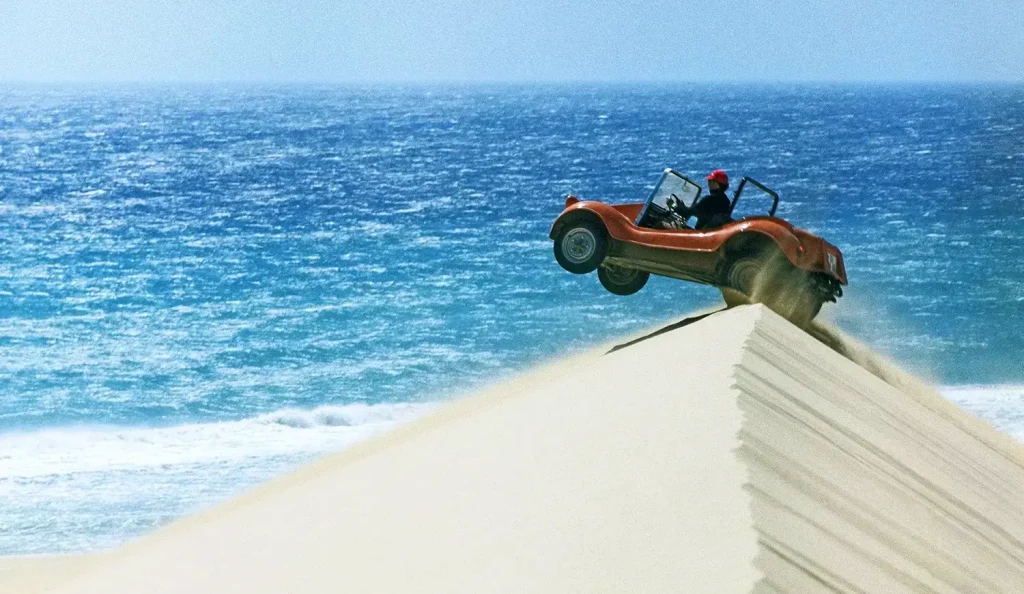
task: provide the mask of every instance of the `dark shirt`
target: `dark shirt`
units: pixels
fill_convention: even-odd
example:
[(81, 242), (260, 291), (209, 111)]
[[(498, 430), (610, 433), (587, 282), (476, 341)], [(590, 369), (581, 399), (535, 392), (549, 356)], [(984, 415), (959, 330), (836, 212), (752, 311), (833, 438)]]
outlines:
[(676, 208), (683, 217), (695, 216), (697, 220), (695, 229), (705, 229), (719, 227), (731, 221), (731, 201), (722, 189), (712, 191), (707, 195), (699, 200), (696, 205), (691, 208)]

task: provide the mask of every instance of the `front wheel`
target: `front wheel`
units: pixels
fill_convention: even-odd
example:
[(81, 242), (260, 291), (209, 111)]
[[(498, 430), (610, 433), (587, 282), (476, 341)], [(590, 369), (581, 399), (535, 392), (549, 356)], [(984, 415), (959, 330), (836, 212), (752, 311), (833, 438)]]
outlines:
[(598, 277), (602, 285), (611, 293), (624, 296), (633, 294), (639, 291), (647, 282), (650, 276), (648, 272), (641, 271), (634, 269), (617, 266), (603, 266), (598, 269)]
[(598, 268), (607, 253), (607, 235), (603, 226), (595, 222), (589, 221), (581, 221), (574, 223), (569, 223), (560, 231), (554, 242), (554, 255), (559, 264), (566, 270), (575, 274), (587, 274)]

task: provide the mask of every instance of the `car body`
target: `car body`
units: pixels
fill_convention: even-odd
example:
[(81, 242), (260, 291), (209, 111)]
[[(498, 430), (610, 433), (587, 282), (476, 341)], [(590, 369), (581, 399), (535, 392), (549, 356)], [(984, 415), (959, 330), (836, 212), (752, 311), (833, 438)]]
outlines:
[(812, 309), (814, 316), (824, 301), (833, 301), (842, 294), (842, 286), (848, 283), (841, 250), (823, 239), (775, 216), (779, 194), (747, 176), (738, 184), (732, 200), (731, 210), (733, 214), (745, 191), (772, 199), (768, 215), (747, 216), (712, 229), (693, 229), (683, 226), (673, 207), (674, 202), (689, 208), (699, 202), (701, 187), (672, 169), (666, 169), (646, 202), (614, 205), (598, 201), (583, 201), (571, 195), (567, 198), (564, 209), (554, 222), (549, 235), (555, 242), (556, 260), (571, 273), (585, 273), (598, 269), (602, 284), (616, 294), (630, 294), (642, 287), (650, 273), (715, 286), (723, 289), (727, 301), (737, 301), (737, 294), (748, 300), (758, 300), (755, 276), (764, 279), (768, 266), (775, 270), (769, 276), (791, 288), (798, 284), (802, 310)]

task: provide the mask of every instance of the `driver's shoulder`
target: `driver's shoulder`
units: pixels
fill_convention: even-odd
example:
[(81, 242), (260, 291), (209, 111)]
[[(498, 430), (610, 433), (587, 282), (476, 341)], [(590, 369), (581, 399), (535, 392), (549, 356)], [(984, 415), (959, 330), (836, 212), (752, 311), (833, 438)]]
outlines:
[(731, 201), (725, 193), (719, 193), (711, 196), (717, 204), (722, 205), (726, 205), (731, 206)]

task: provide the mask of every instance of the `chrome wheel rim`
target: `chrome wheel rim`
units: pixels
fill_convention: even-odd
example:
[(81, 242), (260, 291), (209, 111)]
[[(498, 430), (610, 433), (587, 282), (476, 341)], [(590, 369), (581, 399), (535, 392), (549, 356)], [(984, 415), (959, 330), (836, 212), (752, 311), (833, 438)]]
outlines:
[(583, 227), (577, 227), (567, 232), (562, 240), (562, 250), (565, 257), (568, 261), (574, 264), (581, 264), (592, 258), (596, 250), (597, 244), (597, 239), (592, 231)]

